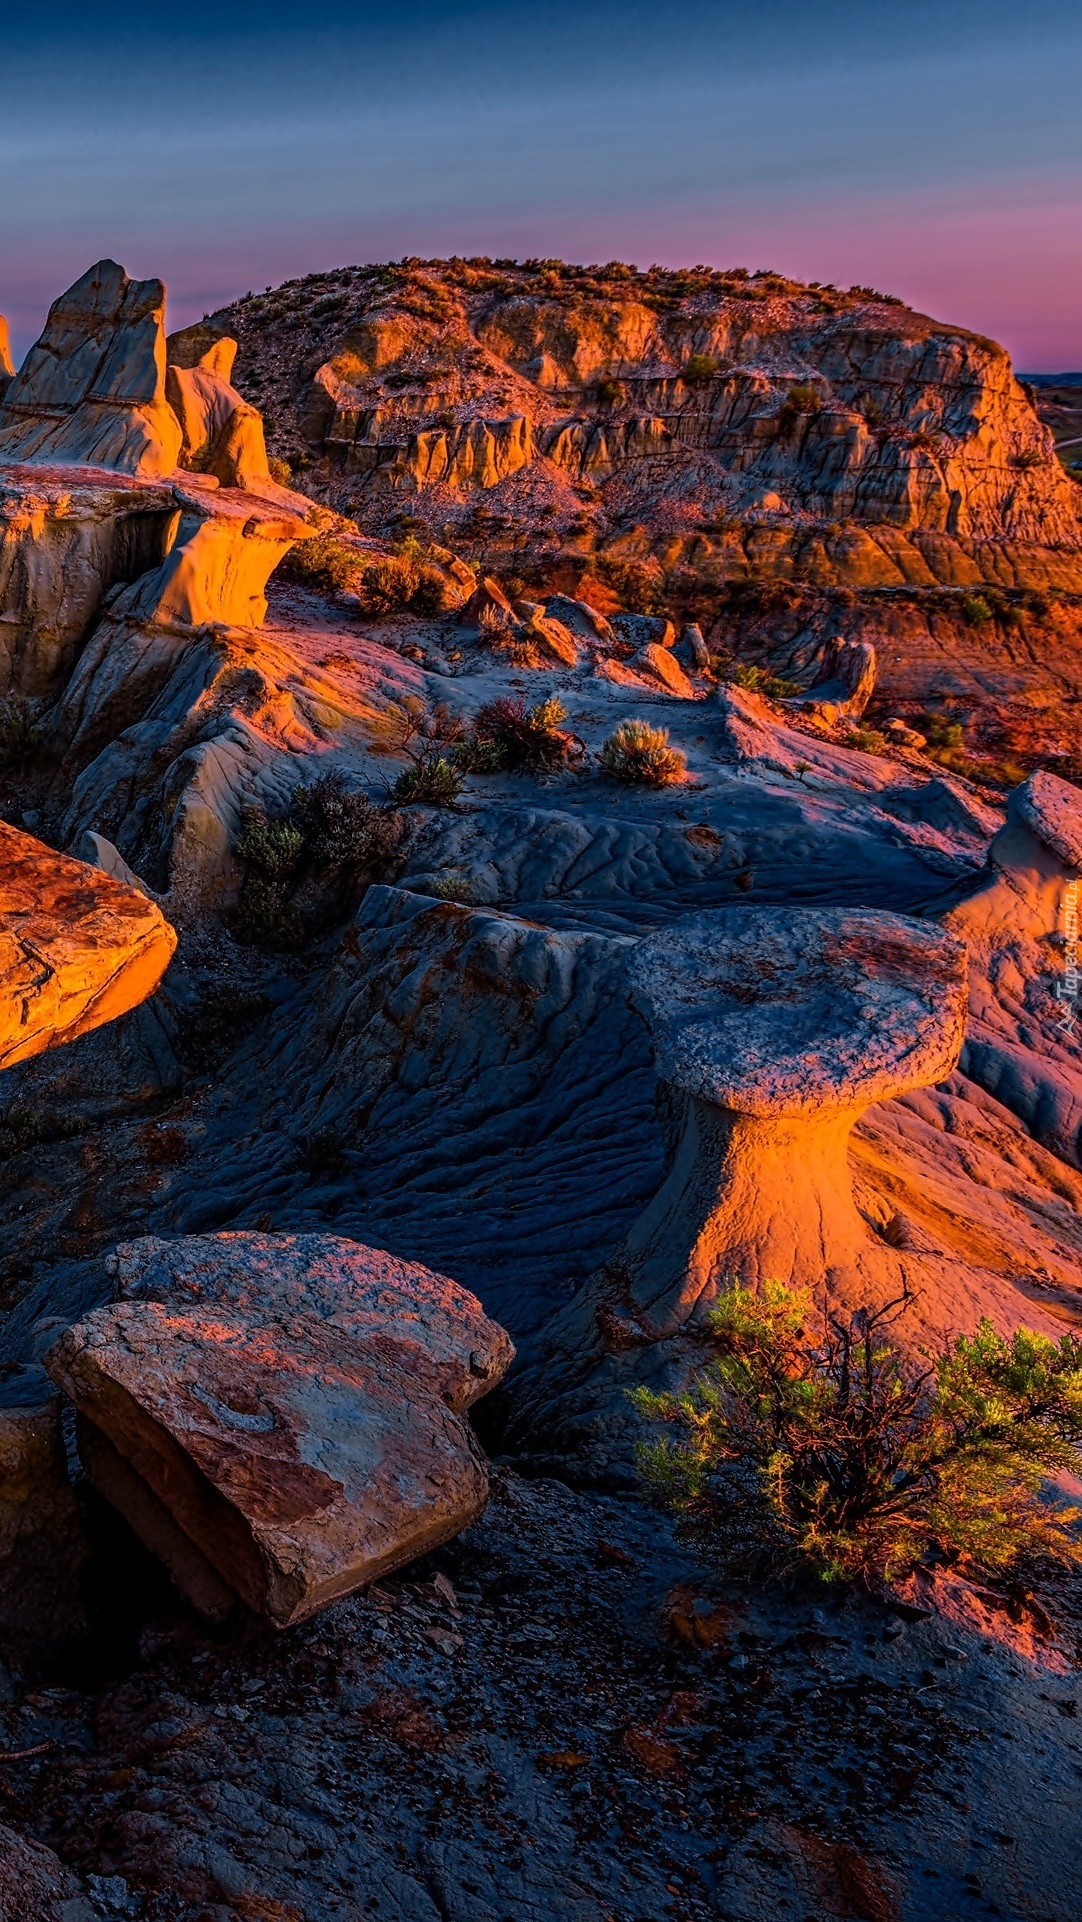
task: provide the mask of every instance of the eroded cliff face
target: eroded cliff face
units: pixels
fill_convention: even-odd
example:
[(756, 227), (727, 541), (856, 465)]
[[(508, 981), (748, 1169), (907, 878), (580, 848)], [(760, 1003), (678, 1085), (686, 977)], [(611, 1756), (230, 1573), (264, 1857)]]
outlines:
[(316, 460), (315, 488), (372, 518), (391, 496), (432, 496), (452, 520), (486, 493), (534, 540), (542, 518), (578, 507), (602, 552), (678, 554), (727, 578), (807, 567), (809, 542), (819, 542), (822, 577), (864, 585), (955, 581), (966, 557), (980, 577), (1006, 549), (1019, 586), (1082, 581), (1082, 494), (1055, 457), (1051, 437), (997, 344), (861, 288), (844, 294), (767, 275), (654, 272), (452, 261), (345, 270), (239, 303), (212, 322), (239, 337), (241, 390), (272, 409), (277, 445), (294, 459)]
[(265, 616), (265, 581), (287, 547), (304, 535), (308, 503), (274, 481), (269, 470), (260, 417), (229, 384), (234, 344), (190, 330), (165, 341), (163, 283), (132, 281), (117, 263), (103, 260), (53, 303), (44, 332), (16, 375), (10, 368), (5, 333), (0, 341), (0, 690), (35, 699), (55, 698), (61, 691), (95, 622), (122, 588), (139, 584), (124, 606), (146, 622), (190, 628), (212, 622), (257, 627)]

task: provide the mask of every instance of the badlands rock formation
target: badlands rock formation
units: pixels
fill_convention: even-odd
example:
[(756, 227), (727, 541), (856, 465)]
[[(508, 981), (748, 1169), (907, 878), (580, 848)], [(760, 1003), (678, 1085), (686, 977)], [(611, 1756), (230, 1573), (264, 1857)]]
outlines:
[[(164, 338), (160, 296), (103, 267), (59, 303), (0, 420), (0, 633), (5, 645), (0, 764), (11, 988), (0, 1118), (0, 1451), (9, 1490), (50, 1490), (0, 1535), (38, 1609), (0, 1607), (0, 1713), (15, 1823), (74, 1863), (107, 1919), (351, 1915), (363, 1893), (402, 1918), (699, 1914), (954, 1916), (970, 1901), (974, 1822), (1026, 1839), (978, 1858), (988, 1902), (1022, 1922), (1075, 1922), (1070, 1670), (1046, 1609), (940, 1571), (934, 1607), (953, 1608), (948, 1656), (935, 1617), (880, 1648), (882, 1612), (735, 1595), (636, 1505), (634, 1383), (677, 1384), (702, 1354), (702, 1318), (728, 1274), (779, 1274), (849, 1307), (909, 1294), (898, 1337), (913, 1352), (989, 1319), (1057, 1335), (1082, 1323), (1082, 1078), (1074, 890), (1082, 874), (1082, 807), (1069, 758), (1078, 498), (996, 348), (874, 297), (744, 278), (455, 265), (346, 275)], [(604, 744), (630, 720), (666, 735), (678, 777), (658, 787), (620, 779)], [(1015, 1742), (984, 1762), (986, 1672)], [(309, 495), (272, 478), (257, 407), (266, 399), (272, 456), (294, 459)], [(63, 1650), (70, 1689), (35, 1690)], [(612, 1841), (596, 1809), (633, 1815)], [(942, 730), (967, 700), (963, 746)]]
[(225, 310), (210, 323), (239, 338), (241, 389), (273, 404), (284, 451), (316, 453), (339, 500), (435, 493), (438, 514), (487, 494), (514, 519), (526, 474), (551, 520), (579, 506), (568, 490), (587, 487), (586, 516), (610, 558), (688, 557), (728, 578), (749, 572), (786, 575), (816, 552), (832, 577), (854, 585), (968, 578), (967, 567), (1001, 580), (1005, 549), (1020, 577), (1078, 579), (1080, 536), (1078, 492), (1054, 457), (1052, 440), (996, 343), (929, 319), (865, 288), (844, 293), (761, 274), (562, 267), (558, 262), (414, 262), (308, 278)]

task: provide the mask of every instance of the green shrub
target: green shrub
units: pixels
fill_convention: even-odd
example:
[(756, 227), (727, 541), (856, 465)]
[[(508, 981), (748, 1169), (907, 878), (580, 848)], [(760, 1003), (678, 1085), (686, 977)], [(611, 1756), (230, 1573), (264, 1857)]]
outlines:
[(596, 389), (596, 399), (598, 404), (610, 406), (616, 405), (622, 400), (624, 391), (621, 382), (613, 377), (607, 377), (598, 381)]
[(844, 1317), (828, 1313), (817, 1339), (809, 1339), (810, 1296), (770, 1282), (757, 1292), (735, 1285), (722, 1295), (708, 1322), (715, 1353), (683, 1394), (634, 1393), (639, 1410), (676, 1431), (642, 1447), (640, 1461), (647, 1487), (685, 1526), (736, 1565), (782, 1573), (806, 1569), (825, 1579), (891, 1580), (932, 1558), (982, 1570), (1006, 1569), (1022, 1555), (1042, 1553), (1068, 1563), (1082, 1561), (1082, 1544), (1070, 1530), (1080, 1511), (1041, 1499), (1045, 1475), (1082, 1470), (1082, 1341), (1069, 1333), (1057, 1342), (1024, 1328), (1005, 1339), (984, 1320), (973, 1338), (959, 1337), (926, 1369), (909, 1365), (888, 1336), (889, 1326), (907, 1302)]
[(851, 749), (873, 754), (882, 754), (887, 746), (886, 737), (878, 730), (868, 727), (862, 727), (851, 730), (846, 736), (845, 745)]
[(19, 696), (9, 695), (0, 704), (0, 768), (22, 771), (40, 757), (44, 748), (44, 734), (29, 704)]
[(611, 778), (629, 785), (665, 786), (683, 781), (686, 776), (686, 758), (683, 753), (669, 746), (668, 730), (654, 727), (641, 720), (631, 719), (620, 724), (603, 744), (600, 757), (601, 770)]
[(343, 916), (355, 903), (366, 875), (387, 865), (402, 837), (402, 823), (392, 810), (375, 806), (364, 793), (349, 789), (341, 775), (333, 774), (294, 790), (287, 812), (275, 818), (259, 807), (247, 807), (235, 852), (246, 867), (233, 927), (239, 938), (252, 945), (285, 949), (298, 948), (317, 924)]
[(962, 605), (963, 614), (968, 625), (978, 627), (989, 623), (994, 617), (992, 608), (985, 597), (978, 595), (969, 595), (964, 598)]
[(424, 763), (418, 763), (403, 771), (392, 788), (392, 800), (401, 805), (422, 804), (451, 806), (459, 799), (463, 785), (463, 776), (452, 761), (441, 755)]
[(683, 378), (689, 385), (707, 381), (714, 377), (718, 371), (718, 364), (713, 356), (703, 353), (697, 353), (690, 356), (683, 370)]
[(731, 679), (733, 683), (749, 691), (758, 692), (772, 699), (779, 699), (796, 695), (801, 691), (800, 684), (772, 674), (761, 666), (739, 665), (732, 668)]
[(299, 543), (289, 550), (279, 565), (279, 573), (284, 577), (314, 589), (325, 591), (349, 591), (355, 589), (364, 562), (358, 551), (330, 533), (324, 533)]
[(816, 415), (823, 406), (822, 398), (814, 386), (807, 383), (797, 383), (790, 387), (776, 417), (779, 432), (784, 434), (790, 431), (800, 417)]
[(391, 799), (401, 804), (454, 805), (463, 788), (463, 776), (454, 761), (465, 734), (463, 722), (441, 704), (429, 711), (420, 697), (410, 696), (403, 701), (400, 714), (398, 746), (412, 764), (399, 775), (391, 791)]
[(292, 479), (292, 470), (288, 462), (278, 458), (272, 457), (268, 461), (268, 469), (271, 479), (281, 486), (289, 486)]

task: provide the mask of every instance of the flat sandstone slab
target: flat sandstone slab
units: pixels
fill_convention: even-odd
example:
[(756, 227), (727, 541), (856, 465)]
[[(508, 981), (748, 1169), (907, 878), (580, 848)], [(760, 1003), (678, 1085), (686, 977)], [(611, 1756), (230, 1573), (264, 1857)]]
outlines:
[(53, 1378), (139, 1475), (189, 1538), (249, 1607), (283, 1628), (435, 1547), (470, 1525), (484, 1509), (488, 1491), (486, 1468), (466, 1424), (441, 1398), (438, 1372), (424, 1367), (416, 1352), (381, 1334), (356, 1342), (340, 1328), (304, 1315), (273, 1317), (222, 1309), (182, 1309), (140, 1300), (97, 1310), (61, 1337), (46, 1357)]
[(108, 1261), (121, 1297), (151, 1299), (187, 1307), (217, 1306), (245, 1311), (312, 1315), (359, 1339), (382, 1333), (416, 1353), (423, 1367), (437, 1371), (441, 1396), (455, 1409), (465, 1409), (499, 1382), (515, 1354), (507, 1331), (486, 1316), (477, 1298), (460, 1284), (425, 1267), (338, 1236), (237, 1232), (166, 1240), (148, 1236), (120, 1246)]
[(117, 1017), (141, 1003), (158, 985), (175, 948), (176, 936), (156, 905), (142, 894), (0, 822), (0, 1068), (5, 1068)]

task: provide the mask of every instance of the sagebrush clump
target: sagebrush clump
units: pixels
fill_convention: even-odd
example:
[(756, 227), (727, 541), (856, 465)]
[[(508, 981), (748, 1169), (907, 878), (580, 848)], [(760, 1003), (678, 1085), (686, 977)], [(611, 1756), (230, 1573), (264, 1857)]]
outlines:
[(620, 724), (603, 744), (600, 757), (601, 770), (609, 777), (628, 785), (664, 786), (682, 782), (687, 774), (686, 758), (682, 752), (669, 746), (668, 731), (639, 720), (629, 720)]
[(483, 705), (477, 712), (470, 735), (456, 751), (456, 763), (470, 772), (487, 772), (524, 767), (537, 771), (551, 770), (564, 764), (576, 751), (581, 751), (581, 743), (561, 726), (568, 712), (557, 698), (551, 697), (529, 708), (523, 699), (501, 697)]
[(246, 867), (233, 927), (239, 938), (253, 945), (285, 949), (297, 948), (321, 925), (339, 920), (355, 906), (368, 877), (388, 871), (405, 836), (403, 820), (390, 808), (374, 805), (366, 793), (350, 788), (341, 776), (333, 774), (294, 789), (287, 811), (277, 817), (258, 807), (248, 807), (235, 851)]
[(814, 1316), (809, 1294), (769, 1282), (756, 1291), (736, 1284), (722, 1293), (706, 1327), (714, 1353), (683, 1394), (633, 1393), (640, 1411), (673, 1432), (641, 1447), (640, 1465), (649, 1490), (682, 1524), (734, 1566), (778, 1574), (808, 1571), (826, 1580), (889, 1581), (930, 1560), (978, 1571), (1003, 1571), (1025, 1555), (1049, 1556), (1070, 1564), (1082, 1560), (1075, 1507), (1048, 1502), (1045, 1477), (1082, 1469), (1082, 1341), (1067, 1333), (1058, 1342), (1023, 1328), (1005, 1338), (984, 1320), (973, 1337), (960, 1336), (925, 1368), (908, 1363), (890, 1338), (890, 1326), (908, 1305), (905, 1297), (878, 1311)]

